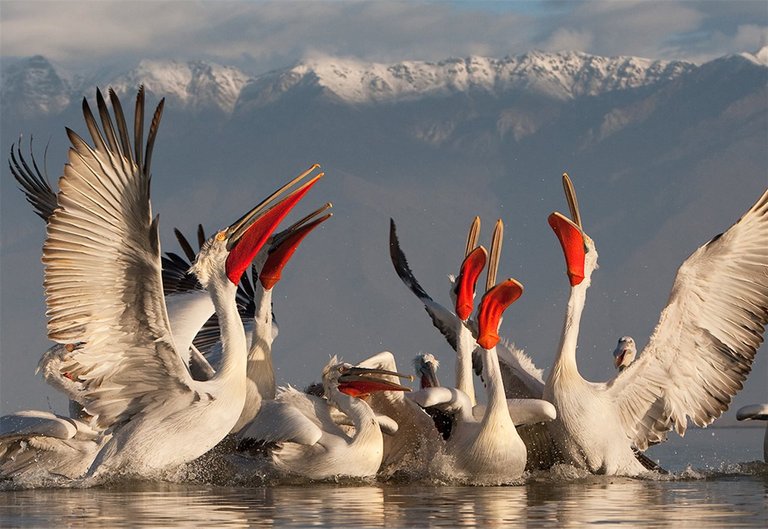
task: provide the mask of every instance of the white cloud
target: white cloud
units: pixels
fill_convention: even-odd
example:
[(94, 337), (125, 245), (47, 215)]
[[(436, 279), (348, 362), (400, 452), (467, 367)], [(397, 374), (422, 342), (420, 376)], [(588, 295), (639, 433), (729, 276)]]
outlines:
[(3, 57), (41, 54), (66, 66), (92, 69), (95, 62), (101, 66), (143, 58), (212, 59), (258, 70), (286, 66), (313, 52), (384, 62), (405, 59), (435, 60), (451, 56), (485, 55), (498, 57), (539, 48), (551, 50), (569, 48), (602, 55), (638, 55), (655, 58), (708, 58), (736, 51), (754, 51), (756, 42), (765, 41), (766, 14), (755, 8), (755, 2), (586, 1), (561, 4), (543, 4), (542, 9), (530, 9), (527, 4), (468, 4), (409, 2), (317, 2), (295, 1), (272, 2), (154, 1), (111, 2), (79, 1), (5, 1), (0, 6), (0, 41)]
[(593, 33), (585, 30), (580, 31), (567, 29), (563, 28), (559, 28), (552, 33), (539, 47), (546, 51), (576, 50), (581, 51), (591, 49), (594, 38)]

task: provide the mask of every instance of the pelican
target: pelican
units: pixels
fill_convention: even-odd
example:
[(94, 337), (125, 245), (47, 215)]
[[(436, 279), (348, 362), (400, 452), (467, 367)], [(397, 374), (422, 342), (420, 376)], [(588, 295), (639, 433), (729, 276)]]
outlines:
[[(257, 254), (251, 267), (254, 287), (245, 273), (238, 288), (238, 307), (245, 324), (249, 346), (247, 396), (242, 416), (234, 428), (236, 432), (258, 412), (261, 398), (274, 398), (275, 388), (270, 349), (278, 330), (272, 326), (271, 289), (279, 280), (284, 267), (306, 235), (330, 217), (330, 213), (321, 215), (333, 206), (328, 203), (280, 233), (273, 235)], [(199, 350), (207, 351), (217, 343), (218, 347), (210, 354), (215, 367), (221, 359), (220, 334), (212, 300), (190, 269), (197, 254), (180, 231), (175, 229), (175, 233), (186, 259), (170, 251), (162, 257), (162, 281), (170, 325), (178, 351), (188, 350), (188, 355), (184, 357), (195, 380), (209, 380), (216, 370)], [(58, 344), (45, 352), (37, 367), (49, 384), (65, 393), (70, 398), (70, 417), (83, 418), (81, 385), (69, 372), (79, 369), (73, 359), (72, 347), (82, 348), (82, 343), (64, 345)], [(37, 215), (47, 222), (56, 206), (56, 195), (49, 184), (47, 175), (40, 171), (33, 153), (28, 163), (19, 147), (12, 147), (9, 164), (12, 173)], [(206, 239), (201, 224), (198, 228), (198, 244), (201, 249)], [(316, 164), (293, 181), (303, 178), (315, 169)]]
[(698, 426), (706, 426), (723, 413), (749, 373), (756, 350), (761, 342), (768, 315), (768, 205), (768, 189), (733, 226), (695, 251), (678, 270), (668, 303), (650, 340), (634, 365), (606, 383), (593, 383), (581, 378), (576, 361), (576, 347), (580, 320), (592, 274), (597, 266), (597, 254), (593, 240), (584, 233), (570, 179), (563, 175), (573, 220), (557, 212), (550, 215), (549, 222), (563, 246), (571, 288), (558, 354), (547, 380), (543, 396), (557, 407), (557, 418), (548, 425), (559, 450), (568, 462), (596, 473), (634, 475), (644, 472), (645, 468), (635, 456), (633, 449), (645, 450), (649, 445), (665, 440), (668, 431), (674, 429), (683, 436), (689, 419)]
[[(238, 306), (245, 329), (248, 346), (246, 401), (239, 419), (233, 428), (232, 433), (238, 432), (257, 415), (260, 409), (262, 401), (275, 399), (275, 378), (272, 360), (272, 344), (279, 331), (273, 321), (272, 304), (272, 290), (281, 278), (283, 269), (305, 237), (318, 226), (331, 217), (331, 213), (325, 212), (333, 206), (328, 203), (271, 237), (258, 253), (251, 266), (251, 280), (245, 273), (238, 289)], [(201, 351), (215, 370), (221, 361), (222, 347), (217, 317), (213, 315), (194, 338), (192, 351)], [(188, 258), (195, 254), (185, 237), (177, 230), (177, 237)], [(175, 261), (184, 261), (179, 256), (173, 256)], [(203, 232), (199, 226), (198, 235)]]
[[(440, 437), (431, 417), (418, 405), (399, 391), (380, 391), (372, 394), (365, 400), (379, 418), (386, 417), (394, 421), (398, 427), (383, 437), (383, 445), (384, 453), (379, 473), (388, 476), (397, 471), (413, 474), (418, 474), (426, 470), (431, 461), (431, 455), (441, 445)], [(393, 354), (387, 350), (357, 363), (356, 367), (382, 371), (397, 372), (397, 365)], [(393, 375), (387, 375), (391, 382), (397, 382)]]
[[(414, 359), (414, 366), (419, 383), (420, 390), (442, 386), (437, 375), (437, 371), (439, 367), (439, 362), (435, 356), (429, 353), (419, 353)], [(425, 410), (432, 419), (435, 427), (445, 441), (450, 437), (453, 423), (453, 419), (451, 415), (435, 407), (425, 408)], [(468, 399), (465, 401), (467, 406), (472, 406)]]
[[(526, 447), (516, 430), (505, 396), (495, 348), (499, 340), (498, 329), (503, 311), (522, 295), (522, 285), (513, 279), (508, 279), (486, 291), (481, 301), (478, 313), (478, 336), (477, 343), (482, 349), (487, 402), (482, 419), (475, 418), (469, 399), (462, 391), (450, 388), (427, 388), (414, 394), (415, 401), (425, 407), (436, 406), (445, 411), (454, 411), (456, 418), (444, 450), (452, 459), (455, 473), (459, 478), (473, 483), (508, 482), (519, 478), (525, 470), (527, 455)], [(480, 246), (484, 255), (486, 250)]]
[[(374, 375), (409, 377), (385, 370), (363, 368), (340, 362), (333, 356), (323, 371), (322, 379), (326, 398), (310, 395), (290, 387), (278, 388), (276, 398), (263, 403), (261, 411), (240, 435), (244, 439), (264, 443), (267, 447), (270, 459), (275, 468), (281, 471), (311, 479), (326, 479), (339, 476), (368, 477), (376, 474), (383, 459), (383, 437), (376, 414), (361, 397), (378, 391), (410, 391), (405, 387)], [(335, 422), (332, 413), (333, 406), (344, 413), (352, 422), (355, 432), (350, 436)]]
[[(483, 360), (477, 349), (477, 324), (469, 317), (472, 312), (475, 286), (483, 267), (480, 263), (480, 250), (476, 246), (480, 229), (480, 219), (476, 216), (469, 230), (464, 260), (458, 280), (452, 282), (451, 294), (456, 310), (456, 314), (435, 302), (424, 290), (415, 278), (399, 245), (394, 221), (390, 221), (390, 256), (399, 277), (422, 302), (434, 325), (457, 353), (456, 374), (456, 387), (433, 390), (444, 392), (440, 400), (454, 412), (459, 409), (471, 413), (479, 420), (485, 412), (485, 407), (476, 403), (472, 378), (473, 364), (476, 375), (483, 375)], [(495, 347), (508, 406), (528, 450), (529, 469), (550, 467), (558, 460), (548, 430), (541, 422), (556, 413), (551, 407), (543, 411), (540, 403), (544, 389), (543, 372), (536, 367), (528, 355), (506, 339), (500, 338)], [(492, 237), (491, 262), (486, 280), (486, 291), (493, 286), (500, 255), (503, 230), (503, 222), (499, 219), (495, 225)], [(450, 434), (450, 428), (443, 425), (444, 420), (438, 418), (440, 432), (447, 438)], [(535, 408), (529, 412), (524, 411), (530, 406)], [(461, 420), (461, 414), (456, 414), (457, 420)], [(528, 422), (542, 416), (541, 420)], [(487, 251), (481, 262), (487, 258)]]
[(41, 475), (48, 477), (57, 476), (73, 479), (83, 475), (88, 469), (99, 450), (108, 439), (101, 430), (96, 430), (86, 421), (57, 415), (49, 412), (27, 410), (0, 417), (0, 476), (22, 480)]
[[(414, 276), (400, 247), (394, 222), (390, 221), (390, 256), (399, 277), (422, 302), (434, 325), (443, 335), (453, 349), (457, 352), (456, 375), (456, 388), (468, 395), (474, 407), (476, 403), (472, 374), (473, 364), (477, 375), (482, 372), (482, 359), (476, 352), (477, 325), (470, 317), (475, 285), (481, 272), (471, 260), (470, 254), (475, 247), (479, 234), (480, 220), (476, 217), (472, 224), (468, 235), (466, 255), (459, 278), (455, 281), (451, 275), (451, 295), (456, 309), (455, 313), (434, 301), (426, 292)], [(541, 398), (544, 386), (542, 370), (538, 369), (527, 354), (502, 337), (496, 347), (507, 399)], [(496, 253), (500, 252), (503, 223), (499, 220), (495, 225), (491, 246), (496, 248)], [(489, 288), (488, 277), (485, 288)], [(461, 312), (463, 319), (458, 316)]]
[[(428, 295), (415, 278), (399, 245), (394, 220), (390, 218), (390, 257), (398, 276), (422, 302), (434, 325), (441, 331), (457, 354), (455, 377), (455, 386), (469, 398), (474, 407), (476, 400), (472, 371), (472, 353), (476, 347), (476, 333), (469, 318), (474, 305), (475, 287), (488, 255), (483, 255), (476, 245), (480, 228), (480, 218), (475, 217), (469, 231), (464, 259), (457, 280), (450, 276), (451, 284), (450, 295), (454, 303), (455, 313), (436, 302)], [(494, 240), (501, 241), (497, 234)]]
[(615, 368), (621, 372), (628, 367), (634, 362), (637, 353), (636, 346), (634, 339), (628, 336), (623, 336), (618, 341), (617, 346), (613, 352), (614, 362)]
[(79, 369), (70, 374), (83, 385), (85, 407), (107, 439), (86, 472), (90, 477), (119, 472), (135, 475), (148, 475), (183, 464), (205, 453), (228, 433), (240, 414), (245, 397), (246, 340), (235, 304), (236, 286), (242, 274), (279, 222), (322, 175), (317, 175), (267, 210), (282, 189), (208, 240), (191, 269), (209, 293), (220, 320), (225, 351), (221, 369), (207, 382), (193, 380), (172, 335), (162, 292), (157, 218), (152, 219), (149, 198), (150, 162), (164, 102), (156, 107), (145, 148), (143, 142), (144, 90), (137, 95), (133, 150), (120, 103), (112, 90), (109, 94), (114, 114), (114, 123), (100, 90), (96, 92), (103, 133), (84, 98), (83, 113), (95, 147), (89, 146), (78, 134), (67, 128), (72, 147), (59, 186), (56, 208), (49, 219), (43, 251), (49, 339), (62, 344), (84, 342), (88, 346), (72, 352)]
[[(752, 404), (740, 408), (737, 412), (737, 420), (741, 421), (746, 420), (757, 420), (768, 421), (768, 404)], [(768, 424), (767, 422), (763, 445), (764, 455), (764, 461), (768, 464)]]

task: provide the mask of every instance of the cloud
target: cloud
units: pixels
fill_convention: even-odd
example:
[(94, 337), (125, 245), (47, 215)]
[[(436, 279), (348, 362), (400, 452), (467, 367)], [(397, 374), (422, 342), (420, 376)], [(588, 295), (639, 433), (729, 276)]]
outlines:
[(539, 47), (544, 50), (549, 51), (574, 50), (586, 50), (591, 48), (594, 40), (594, 36), (592, 32), (584, 30), (581, 31), (562, 28), (557, 28)]
[(768, 15), (762, 2), (593, 1), (525, 3), (370, 2), (348, 1), (329, 2), (149, 1), (115, 2), (75, 1), (4, 1), (0, 13), (0, 43), (5, 57), (41, 54), (69, 68), (87, 70), (144, 58), (205, 59), (233, 64), (256, 72), (290, 65), (311, 53), (356, 57), (362, 60), (384, 62), (406, 59), (437, 60), (453, 56), (482, 55), (500, 57), (534, 49), (573, 49), (601, 55), (638, 55), (654, 58), (703, 60), (736, 51), (754, 51), (765, 38)]

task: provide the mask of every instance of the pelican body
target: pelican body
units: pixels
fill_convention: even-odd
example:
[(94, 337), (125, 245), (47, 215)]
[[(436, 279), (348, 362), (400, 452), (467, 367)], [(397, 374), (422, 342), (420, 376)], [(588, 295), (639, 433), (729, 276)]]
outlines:
[(583, 231), (570, 179), (564, 174), (564, 182), (574, 221), (557, 212), (550, 215), (549, 222), (559, 239), (564, 252), (571, 286), (558, 355), (547, 379), (543, 396), (557, 407), (557, 419), (547, 424), (559, 451), (567, 462), (595, 473), (637, 475), (649, 469), (635, 453), (664, 440), (671, 428), (684, 435), (689, 417), (697, 426), (706, 426), (723, 413), (749, 373), (757, 348), (762, 341), (768, 314), (768, 203), (768, 189), (733, 226), (698, 249), (680, 267), (667, 305), (653, 334), (638, 360), (607, 383), (590, 383), (580, 375), (576, 361), (576, 348), (580, 321), (592, 273), (598, 265), (594, 242)]
[[(374, 375), (405, 376), (394, 372), (356, 367), (346, 363), (340, 363), (334, 356), (323, 371), (323, 383), (325, 398), (307, 394), (290, 387), (279, 388), (275, 400), (263, 402), (262, 410), (239, 436), (244, 439), (264, 444), (274, 467), (279, 471), (312, 479), (327, 479), (340, 476), (357, 477), (368, 477), (376, 474), (383, 459), (383, 436), (375, 413), (360, 396), (379, 391), (408, 391), (410, 389)], [(348, 435), (334, 420), (332, 407), (348, 416), (354, 432)]]

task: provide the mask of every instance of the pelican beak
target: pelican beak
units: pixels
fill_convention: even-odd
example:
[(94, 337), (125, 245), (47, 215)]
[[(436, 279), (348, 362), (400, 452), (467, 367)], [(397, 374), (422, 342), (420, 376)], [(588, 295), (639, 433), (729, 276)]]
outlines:
[(472, 313), (474, 302), (476, 284), (481, 273), (485, 266), (487, 259), (487, 252), (484, 247), (478, 246), (467, 255), (462, 264), (455, 288), (456, 298), (456, 303), (455, 305), (456, 313), (460, 320), (466, 321)]
[(226, 246), (229, 253), (226, 262), (226, 270), (227, 276), (234, 284), (238, 284), (243, 273), (274, 230), (283, 219), (324, 173), (319, 173), (281, 200), (267, 209), (282, 194), (320, 166), (314, 164), (312, 167), (275, 192), (217, 236), (222, 239), (226, 239)]
[(614, 364), (617, 369), (623, 364), (624, 358), (626, 353), (626, 349), (617, 349), (614, 353)]
[(522, 295), (523, 287), (519, 282), (513, 279), (509, 279), (497, 285), (486, 292), (481, 301), (478, 313), (478, 335), (477, 344), (487, 350), (492, 349), (499, 342), (498, 328), (504, 311)]
[(378, 375), (393, 376), (410, 380), (411, 381), (415, 378), (411, 375), (406, 375), (391, 371), (380, 369), (372, 369), (357, 367), (347, 367), (342, 375), (338, 377), (338, 390), (353, 397), (362, 397), (374, 392), (385, 391), (411, 391), (411, 389), (386, 379), (373, 376)]
[(305, 237), (315, 228), (332, 216), (331, 212), (321, 216), (321, 214), (332, 207), (331, 202), (326, 204), (294, 224), (286, 230), (275, 235), (266, 261), (259, 275), (259, 279), (265, 289), (270, 290), (281, 278), (282, 270)]
[(422, 364), (419, 372), (421, 376), (420, 381), (420, 386), (423, 390), (423, 388), (435, 387), (440, 387), (440, 383), (433, 363), (430, 362)]
[(567, 273), (571, 286), (575, 286), (581, 283), (585, 278), (584, 269), (586, 252), (584, 234), (577, 224), (558, 212), (555, 212), (549, 215), (548, 220), (549, 224), (553, 229), (561, 244), (566, 261)]

